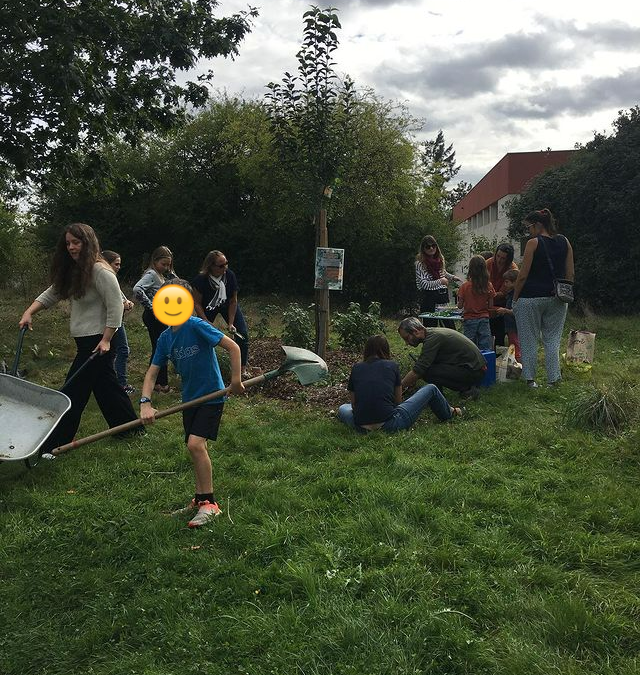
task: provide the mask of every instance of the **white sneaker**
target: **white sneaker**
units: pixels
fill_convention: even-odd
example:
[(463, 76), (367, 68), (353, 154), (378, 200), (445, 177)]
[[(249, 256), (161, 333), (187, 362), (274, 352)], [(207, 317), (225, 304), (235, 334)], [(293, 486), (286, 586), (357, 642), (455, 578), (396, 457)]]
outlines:
[(203, 525), (210, 520), (222, 514), (222, 511), (216, 502), (210, 503), (209, 501), (199, 502), (198, 511), (192, 520), (188, 521), (188, 527), (193, 528), (198, 527)]
[(197, 509), (197, 505), (195, 499), (192, 499), (189, 504), (183, 507), (171, 512), (171, 516), (178, 516), (186, 514), (193, 510)]

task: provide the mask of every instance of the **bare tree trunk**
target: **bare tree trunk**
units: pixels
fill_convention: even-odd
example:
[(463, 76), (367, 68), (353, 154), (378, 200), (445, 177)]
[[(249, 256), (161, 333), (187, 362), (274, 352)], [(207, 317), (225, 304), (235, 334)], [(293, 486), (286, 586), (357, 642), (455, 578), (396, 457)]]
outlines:
[[(326, 359), (326, 355), (329, 330), (329, 292), (328, 288), (315, 290), (315, 308), (316, 338), (315, 351), (321, 358)], [(327, 212), (325, 208), (320, 208), (316, 217), (316, 247), (328, 247)]]

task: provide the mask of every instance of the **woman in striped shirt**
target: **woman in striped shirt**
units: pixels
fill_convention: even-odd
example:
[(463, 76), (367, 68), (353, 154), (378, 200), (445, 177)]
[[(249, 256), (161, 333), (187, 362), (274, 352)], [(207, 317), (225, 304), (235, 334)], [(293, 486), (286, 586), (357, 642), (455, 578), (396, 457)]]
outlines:
[[(449, 300), (448, 285), (452, 281), (462, 284), (462, 280), (446, 271), (445, 260), (434, 237), (428, 234), (422, 239), (419, 252), (416, 257), (415, 265), (416, 277), (416, 285), (419, 292), (420, 312), (434, 312), (437, 304), (448, 304)], [(424, 326), (438, 326), (438, 319), (423, 319)], [(442, 321), (443, 327), (455, 328), (455, 323), (451, 321)]]

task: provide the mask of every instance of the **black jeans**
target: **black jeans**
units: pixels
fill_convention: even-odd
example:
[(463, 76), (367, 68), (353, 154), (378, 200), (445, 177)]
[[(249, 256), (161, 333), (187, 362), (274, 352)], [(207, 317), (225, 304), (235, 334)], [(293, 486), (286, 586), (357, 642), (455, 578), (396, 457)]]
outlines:
[[(131, 401), (118, 382), (113, 365), (115, 354), (113, 349), (106, 354), (95, 358), (69, 385), (61, 388), (70, 399), (72, 405), (40, 449), (41, 453), (50, 452), (55, 448), (72, 441), (79, 427), (81, 416), (92, 393), (107, 423), (110, 428), (137, 419)], [(66, 381), (86, 362), (101, 339), (102, 335), (74, 338), (77, 346), (77, 354), (67, 374)]]
[(503, 316), (498, 316), (490, 318), (490, 327), (491, 335), (495, 337), (495, 345), (499, 345), (504, 346), (505, 336), (505, 324)]

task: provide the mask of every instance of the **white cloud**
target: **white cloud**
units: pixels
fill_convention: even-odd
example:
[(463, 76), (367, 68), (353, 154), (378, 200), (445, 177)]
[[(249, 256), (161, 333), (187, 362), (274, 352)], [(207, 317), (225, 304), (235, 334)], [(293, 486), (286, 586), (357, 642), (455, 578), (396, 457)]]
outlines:
[[(458, 177), (475, 182), (509, 151), (565, 149), (592, 138), (594, 131), (609, 131), (618, 111), (640, 103), (640, 3), (617, 0), (591, 4), (576, 0), (545, 0), (516, 2), (457, 0), (350, 0), (340, 3), (340, 46), (336, 53), (337, 71), (349, 74), (360, 88), (370, 87), (385, 98), (403, 101), (417, 118), (426, 118), (424, 137), (433, 137), (441, 127), (448, 143), (453, 143), (462, 170)], [(312, 3), (300, 0), (269, 0), (263, 7), (236, 60), (200, 64), (202, 70), (212, 67), (216, 75), (213, 86), (250, 97), (263, 95), (268, 81), (280, 81), (285, 71), (296, 72), (296, 54), (302, 39), (302, 15)], [(223, 0), (218, 9), (219, 16), (246, 9), (246, 1)]]

